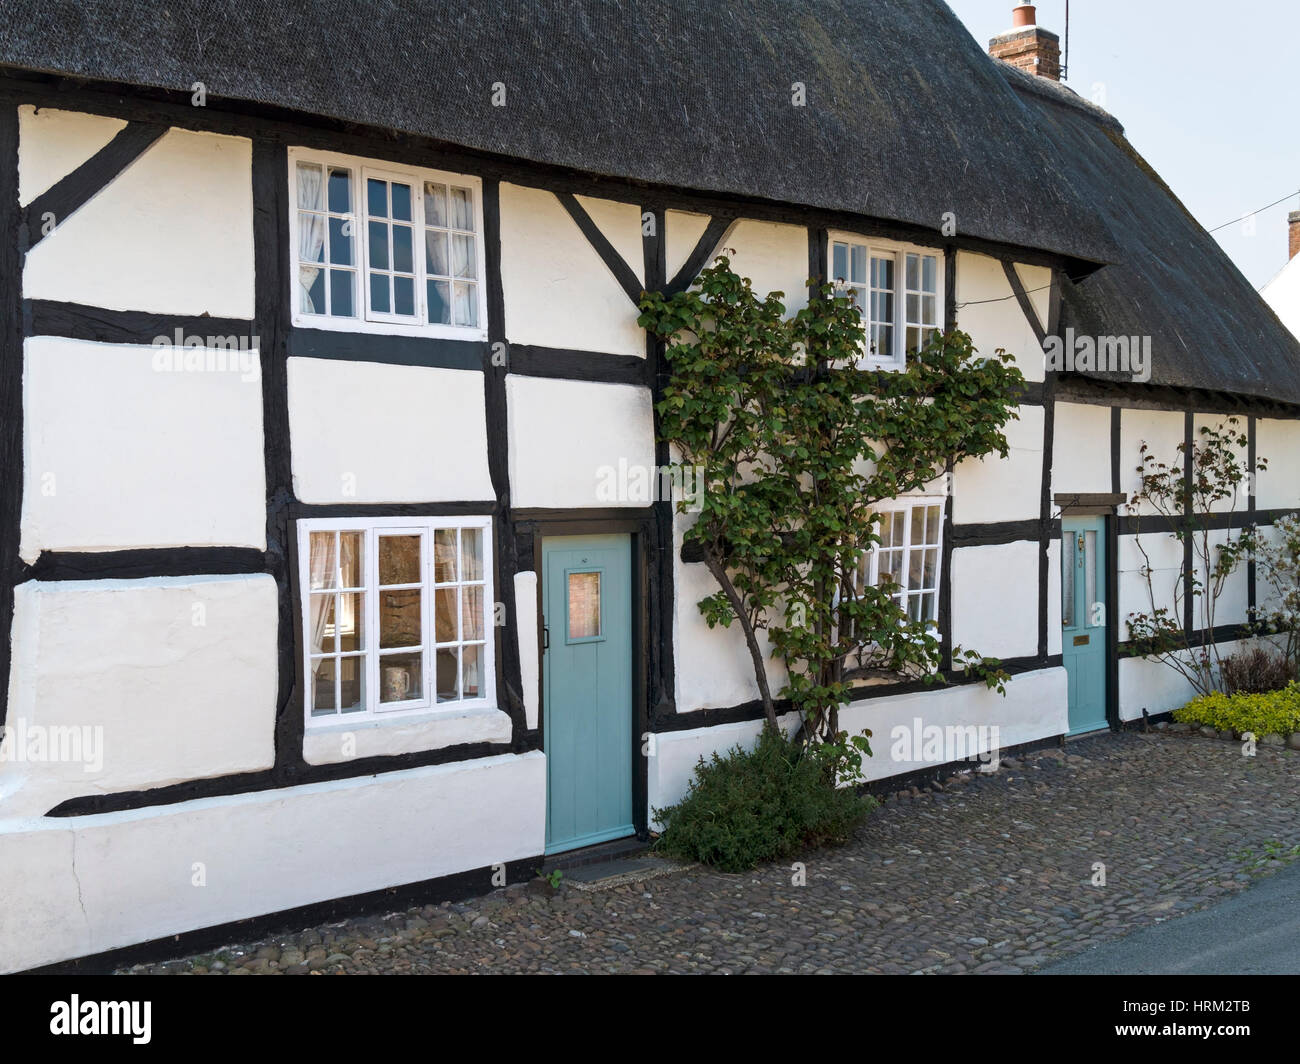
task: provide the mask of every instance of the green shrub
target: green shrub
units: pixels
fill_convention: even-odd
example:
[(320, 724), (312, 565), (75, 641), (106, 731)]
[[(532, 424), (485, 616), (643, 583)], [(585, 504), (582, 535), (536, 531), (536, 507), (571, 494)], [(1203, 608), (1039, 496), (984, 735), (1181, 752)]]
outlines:
[(1175, 721), (1196, 725), (1208, 725), (1219, 730), (1231, 730), (1239, 733), (1252, 732), (1258, 737), (1269, 734), (1285, 736), (1300, 731), (1300, 683), (1293, 682), (1281, 690), (1265, 693), (1245, 693), (1229, 695), (1218, 692), (1198, 697), (1173, 713)]
[(766, 726), (753, 750), (746, 751), (737, 745), (721, 757), (716, 752), (708, 762), (701, 758), (686, 796), (676, 805), (653, 812), (664, 828), (656, 848), (668, 856), (710, 864), (728, 872), (745, 872), (761, 862), (794, 856), (809, 847), (847, 842), (855, 826), (876, 806), (876, 801), (849, 788), (834, 787), (835, 761), (831, 756), (792, 742)]

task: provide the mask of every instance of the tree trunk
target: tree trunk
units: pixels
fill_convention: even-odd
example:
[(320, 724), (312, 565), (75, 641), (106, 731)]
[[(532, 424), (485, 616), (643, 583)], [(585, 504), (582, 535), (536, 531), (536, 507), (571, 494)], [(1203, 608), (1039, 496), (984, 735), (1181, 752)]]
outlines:
[(774, 728), (778, 727), (777, 717), (767, 678), (765, 664), (755, 630), (749, 619), (744, 603), (727, 574), (721, 561), (706, 549), (704, 553), (704, 562), (731, 604), (733, 612), (739, 621), (749, 650), (759, 691), (767, 721)]

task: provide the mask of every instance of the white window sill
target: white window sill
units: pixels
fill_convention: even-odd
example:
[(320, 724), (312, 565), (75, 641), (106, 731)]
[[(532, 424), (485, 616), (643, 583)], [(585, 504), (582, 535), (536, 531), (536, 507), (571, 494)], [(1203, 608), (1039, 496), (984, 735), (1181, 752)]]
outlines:
[(371, 321), (360, 319), (294, 313), (292, 317), (292, 327), (302, 329), (312, 329), (357, 334), (406, 336), (420, 338), (436, 338), (478, 342), (487, 340), (487, 328), (436, 324), (411, 324)]
[(354, 720), (331, 720), (329, 724), (308, 726), (303, 738), (303, 758), (310, 765), (338, 764), (364, 758), (422, 752), (469, 743), (506, 743), (512, 739), (512, 722), (507, 714), (494, 706), (453, 707), (402, 714), (387, 719), (371, 717)]

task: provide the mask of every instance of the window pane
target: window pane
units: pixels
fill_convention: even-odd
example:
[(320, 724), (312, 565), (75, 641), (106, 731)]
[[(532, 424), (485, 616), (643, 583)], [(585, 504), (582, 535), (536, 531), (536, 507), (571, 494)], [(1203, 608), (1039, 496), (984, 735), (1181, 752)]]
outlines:
[(450, 269), (448, 255), (448, 235), (444, 232), (433, 230), (426, 230), (425, 237), (426, 271), (430, 274), (435, 274), (441, 276), (450, 276)]
[(331, 657), (313, 660), (311, 681), (312, 685), (312, 716), (331, 714), (336, 711), (336, 659)]
[(922, 285), (924, 292), (933, 293), (937, 292), (937, 256), (925, 256), (923, 259), (923, 268)]
[(459, 696), (459, 652), (456, 647), (436, 650), (436, 664), (437, 702), (456, 701)]
[(906, 262), (906, 285), (908, 289), (917, 290), (920, 285), (920, 265), (919, 256), (915, 254), (909, 254), (905, 256)]
[(920, 296), (913, 294), (906, 295), (906, 313), (908, 322), (918, 322), (920, 317)]
[(867, 280), (867, 250), (864, 246), (854, 245), (851, 250), (850, 281), (865, 285)]
[(364, 598), (363, 593), (347, 593), (339, 595), (336, 603), (337, 617), (335, 630), (340, 650), (346, 652), (357, 652), (363, 650)]
[(323, 178), (321, 165), (300, 161), (297, 165), (297, 204), (300, 209), (313, 210), (324, 210)]
[(922, 582), (923, 587), (929, 589), (937, 589), (936, 572), (938, 561), (938, 551), (935, 547), (924, 551), (924, 568)]
[(300, 212), (298, 216), (299, 232), (299, 259), (304, 262), (324, 262), (324, 234), (325, 220), (323, 216)]
[(927, 509), (927, 535), (926, 542), (932, 544), (939, 544), (941, 535), (941, 508), (937, 506), (932, 506)]
[(408, 226), (393, 226), (393, 269), (398, 272), (409, 273), (414, 271), (412, 229)]
[(848, 270), (848, 248), (846, 244), (835, 242), (832, 246), (832, 264), (831, 268), (832, 280), (845, 282), (849, 281)]
[(925, 508), (919, 507), (913, 507), (910, 512), (911, 523), (910, 542), (914, 545), (924, 544), (925, 530)]
[(894, 357), (894, 329), (890, 326), (880, 325), (882, 326), (873, 326), (873, 351), (880, 358), (889, 359)]
[(425, 214), (425, 221), (427, 225), (446, 226), (448, 222), (447, 195), (446, 186), (426, 181), (424, 194)]
[(330, 278), (330, 306), (331, 316), (342, 317), (355, 317), (355, 295), (354, 284), (355, 274), (349, 270), (330, 270), (329, 274)]
[(913, 550), (909, 552), (908, 571), (908, 589), (914, 591), (924, 589), (923, 574), (924, 552), (920, 550)]
[(937, 297), (928, 295), (922, 297), (921, 302), (922, 313), (921, 316), (921, 321), (923, 325), (933, 326), (937, 325)]
[(454, 228), (470, 231), (474, 230), (474, 223), (472, 203), (472, 196), (469, 190), (460, 188), (451, 188), (451, 220)]
[(457, 589), (453, 587), (435, 590), (435, 641), (439, 643), (456, 642), (459, 638), (459, 629), (457, 607)]
[(325, 279), (323, 270), (315, 267), (300, 267), (299, 276), (300, 308), (304, 314), (322, 314), (326, 313), (325, 294)]
[(410, 222), (412, 218), (412, 195), (410, 186), (395, 182), (391, 184), (392, 216), (395, 220)]
[(475, 285), (456, 282), (453, 287), (454, 298), (453, 305), (453, 324), (475, 326), (478, 322), (478, 313), (476, 289)]
[(467, 581), (476, 581), (484, 579), (483, 568), (483, 553), (482, 548), (483, 534), (481, 529), (473, 528), (466, 528), (461, 530), (461, 540), (462, 562), (464, 569), (463, 579)]
[(419, 699), (423, 697), (423, 666), (421, 653), (384, 655), (381, 659), (380, 670), (380, 703), (389, 703)]
[(310, 587), (312, 590), (333, 588), (337, 586), (337, 534), (331, 530), (324, 532), (311, 532), (309, 542)]
[(341, 265), (354, 265), (352, 247), (352, 224), (350, 219), (329, 218), (329, 259), (332, 264)]
[(881, 551), (878, 563), (878, 586), (883, 586), (892, 583), (897, 583), (896, 571), (897, 555), (896, 551)]
[(434, 535), (434, 580), (438, 583), (456, 582), (458, 573), (457, 556), (457, 529), (436, 529)]
[(921, 596), (915, 595), (908, 595), (906, 606), (909, 618), (913, 621), (921, 621), (921, 616), (922, 600)]
[(421, 620), (422, 592), (418, 589), (379, 592), (380, 626), (380, 648), (412, 647), (422, 645), (422, 625)]
[(483, 670), (485, 665), (483, 648), (479, 646), (465, 646), (462, 651), (463, 674), (462, 683), (462, 696), (467, 699), (482, 697), (484, 692), (483, 681), (484, 683)]
[(1097, 535), (1095, 531), (1085, 531), (1085, 552), (1084, 556), (1086, 597), (1084, 604), (1086, 612), (1085, 625), (1094, 627), (1094, 605), (1097, 601), (1096, 586), (1096, 545)]
[(389, 269), (388, 241), (388, 227), (384, 223), (371, 221), (368, 225), (369, 259), (369, 264), (372, 269)]
[(922, 331), (919, 327), (909, 326), (906, 331), (906, 342), (905, 347), (908, 352), (915, 352), (921, 349), (922, 345)]
[(361, 657), (345, 657), (339, 659), (340, 671), (341, 703), (342, 712), (347, 713), (365, 711), (364, 692), (365, 659)]
[(463, 594), (462, 611), (463, 632), (462, 638), (466, 640), (480, 640), (484, 638), (483, 612), (484, 608), (482, 586), (467, 586), (462, 589)]
[(415, 312), (414, 297), (414, 280), (410, 277), (396, 276), (393, 281), (394, 287), (394, 313), (402, 315), (413, 316)]
[(340, 213), (351, 213), (353, 209), (351, 197), (351, 172), (343, 168), (331, 167), (329, 172), (328, 207), (331, 212)]
[(335, 617), (336, 595), (332, 592), (321, 594), (311, 594), (310, 599), (310, 649), (312, 653), (332, 653), (337, 650)]
[(872, 274), (872, 283), (875, 288), (892, 290), (894, 286), (894, 279), (895, 263), (893, 257), (873, 257), (871, 262)]
[(595, 638), (601, 634), (600, 621), (600, 572), (570, 573), (568, 579), (568, 638), (573, 639)]
[(431, 281), (427, 283), (428, 319), (430, 323), (438, 323), (449, 324), (451, 320), (451, 310), (450, 281)]
[(413, 584), (421, 583), (420, 558), (421, 537), (416, 535), (385, 535), (379, 537), (378, 559), (379, 571), (379, 581), (380, 585)]
[(460, 234), (454, 234), (452, 240), (452, 261), (453, 273), (454, 277), (474, 279), (477, 275), (476, 262), (476, 246), (474, 237)]
[(933, 592), (929, 592), (923, 596), (922, 618), (927, 620), (937, 621), (937, 594)]
[(343, 587), (352, 588), (360, 588), (364, 586), (364, 533), (347, 531), (339, 533), (340, 555), (340, 565)]
[(368, 188), (367, 203), (368, 214), (373, 217), (382, 218), (388, 218), (387, 203), (387, 187), (386, 182), (372, 178), (367, 181)]
[(388, 279), (388, 274), (375, 274), (370, 276), (370, 297), (371, 309), (377, 312), (388, 313), (390, 309)]

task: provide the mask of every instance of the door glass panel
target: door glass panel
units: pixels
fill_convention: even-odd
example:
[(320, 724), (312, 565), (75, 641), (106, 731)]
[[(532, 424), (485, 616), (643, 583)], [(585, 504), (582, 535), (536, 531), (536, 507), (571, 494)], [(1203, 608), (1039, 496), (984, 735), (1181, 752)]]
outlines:
[(1098, 622), (1096, 607), (1097, 598), (1096, 575), (1096, 561), (1097, 535), (1095, 531), (1084, 532), (1085, 542), (1084, 557), (1086, 593), (1085, 606), (1087, 613), (1085, 624), (1089, 626), (1095, 626)]
[(1075, 544), (1076, 540), (1074, 533), (1068, 531), (1062, 538), (1061, 564), (1062, 568), (1062, 608), (1061, 613), (1062, 623), (1066, 628), (1074, 626), (1074, 614), (1076, 550)]
[(568, 575), (568, 638), (572, 640), (594, 638), (600, 636), (600, 572), (570, 573)]

